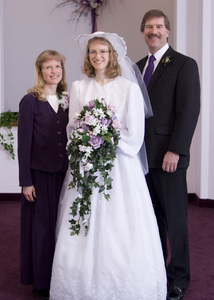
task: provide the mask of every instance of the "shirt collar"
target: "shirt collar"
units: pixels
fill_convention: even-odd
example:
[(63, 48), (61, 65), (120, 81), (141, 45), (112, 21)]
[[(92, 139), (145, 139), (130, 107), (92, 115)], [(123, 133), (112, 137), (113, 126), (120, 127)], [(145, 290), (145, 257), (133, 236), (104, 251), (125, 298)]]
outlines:
[[(169, 44), (167, 42), (165, 45), (154, 54), (157, 64), (158, 63), (164, 54), (168, 49), (169, 48)], [(148, 56), (148, 58), (152, 55), (149, 51)]]

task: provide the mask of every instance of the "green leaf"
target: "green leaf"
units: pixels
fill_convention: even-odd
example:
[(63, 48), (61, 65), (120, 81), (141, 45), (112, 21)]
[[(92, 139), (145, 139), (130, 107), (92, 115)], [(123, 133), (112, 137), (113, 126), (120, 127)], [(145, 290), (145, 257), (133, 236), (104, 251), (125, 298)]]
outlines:
[(82, 140), (83, 144), (87, 144), (88, 142), (89, 140), (90, 142), (90, 137), (86, 135), (84, 135), (83, 137), (82, 135)]

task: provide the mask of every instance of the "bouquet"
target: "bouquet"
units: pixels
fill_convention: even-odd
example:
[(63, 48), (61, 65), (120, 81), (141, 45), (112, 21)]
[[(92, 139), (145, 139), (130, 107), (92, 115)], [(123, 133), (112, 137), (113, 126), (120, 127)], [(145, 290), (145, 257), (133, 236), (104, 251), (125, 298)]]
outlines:
[(106, 200), (109, 200), (110, 196), (108, 192), (112, 187), (112, 179), (109, 174), (113, 167), (113, 163), (116, 157), (116, 150), (120, 137), (120, 123), (117, 119), (115, 106), (106, 104), (105, 99), (99, 99), (91, 100), (88, 105), (84, 106), (80, 113), (75, 113), (75, 128), (70, 135), (68, 145), (69, 165), (73, 179), (69, 184), (69, 188), (76, 188), (78, 192), (78, 196), (72, 204), (71, 211), (72, 219), (68, 221), (71, 223), (71, 235), (79, 234), (81, 225), (84, 227), (85, 235), (87, 234), (90, 222), (91, 204), (90, 198), (92, 194), (92, 189), (95, 188), (99, 189), (99, 192), (103, 194)]

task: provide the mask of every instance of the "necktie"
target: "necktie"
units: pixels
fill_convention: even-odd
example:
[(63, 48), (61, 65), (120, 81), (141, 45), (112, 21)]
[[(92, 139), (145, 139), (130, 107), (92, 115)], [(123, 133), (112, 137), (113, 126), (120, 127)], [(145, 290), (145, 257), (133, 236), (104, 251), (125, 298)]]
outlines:
[(150, 81), (154, 68), (154, 62), (155, 58), (154, 55), (151, 55), (149, 59), (149, 62), (144, 75), (144, 81), (147, 87), (148, 87), (148, 85)]

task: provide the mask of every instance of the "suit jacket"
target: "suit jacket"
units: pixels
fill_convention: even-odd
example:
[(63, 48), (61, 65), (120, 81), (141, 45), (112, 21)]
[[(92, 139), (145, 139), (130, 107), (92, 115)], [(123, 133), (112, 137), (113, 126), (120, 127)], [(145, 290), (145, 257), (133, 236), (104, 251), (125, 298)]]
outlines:
[(33, 169), (48, 172), (66, 171), (68, 162), (66, 150), (67, 137), (66, 132), (66, 126), (68, 122), (68, 109), (64, 111), (60, 105), (57, 113), (54, 111), (48, 102), (43, 102), (39, 100), (31, 94), (27, 94), (22, 99), (20, 103), (19, 112), (18, 139), (18, 148), (19, 174), (20, 186), (32, 186), (31, 169)]
[[(154, 116), (146, 120), (145, 137), (145, 141), (148, 158), (148, 163), (150, 168), (161, 168), (164, 156), (167, 151), (174, 152), (180, 154), (178, 168), (187, 168), (189, 164), (190, 146), (193, 134), (196, 126), (200, 108), (200, 86), (198, 68), (196, 62), (191, 58), (174, 51), (170, 46), (161, 59), (153, 74), (150, 82), (148, 86), (148, 91), (153, 111)], [(146, 57), (136, 63), (142, 72), (148, 57)], [(169, 58), (168, 62), (166, 58)]]

